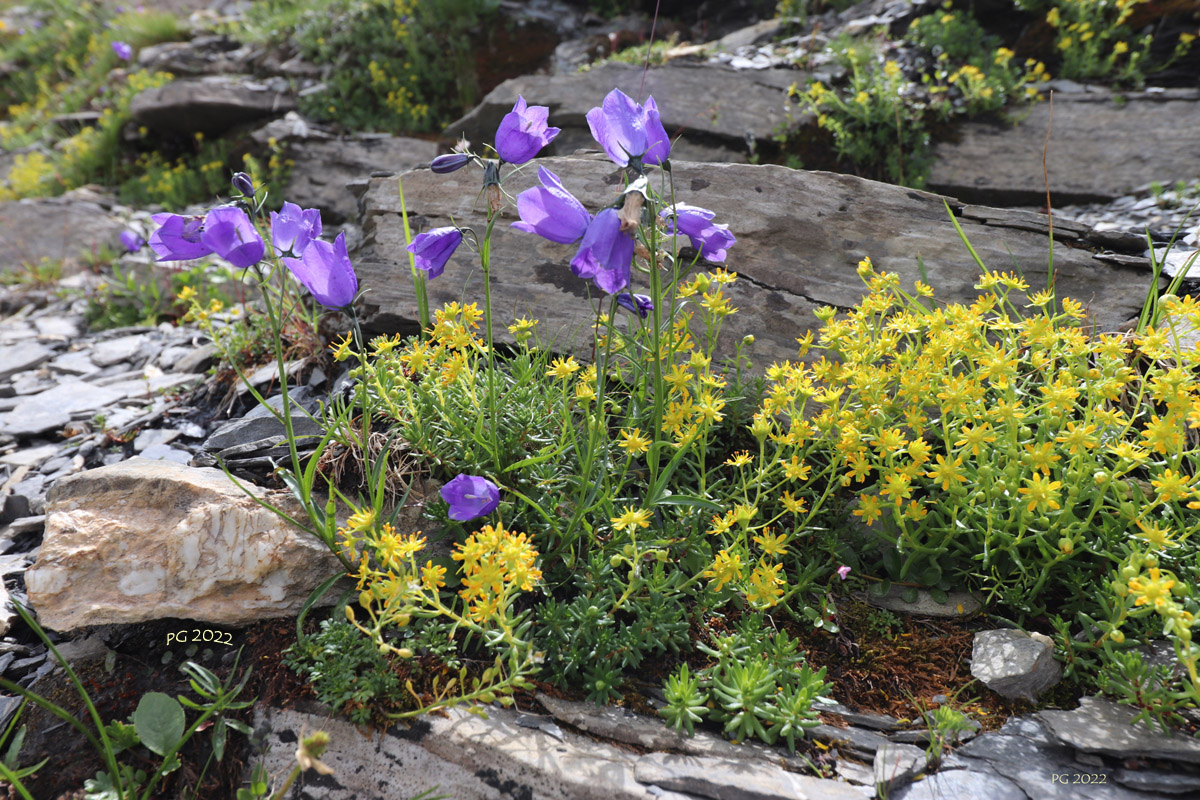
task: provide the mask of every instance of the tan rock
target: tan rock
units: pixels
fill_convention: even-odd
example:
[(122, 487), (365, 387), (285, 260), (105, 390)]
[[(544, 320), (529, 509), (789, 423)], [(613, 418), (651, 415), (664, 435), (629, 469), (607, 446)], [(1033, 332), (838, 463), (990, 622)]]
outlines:
[(97, 624), (126, 623), (174, 617), (231, 625), (297, 613), (315, 586), (342, 567), (321, 541), (287, 525), (252, 499), (219, 470), (193, 468), (167, 462), (135, 458), (115, 465), (92, 470), (61, 480), (48, 495), (44, 542), (36, 562), (25, 575), (30, 600), (44, 626), (61, 631)]

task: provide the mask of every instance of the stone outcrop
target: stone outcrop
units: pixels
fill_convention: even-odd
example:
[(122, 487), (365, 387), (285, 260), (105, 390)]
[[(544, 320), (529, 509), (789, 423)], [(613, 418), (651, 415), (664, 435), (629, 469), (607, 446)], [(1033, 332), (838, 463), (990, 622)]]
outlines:
[(1074, 85), (1075, 91), (1054, 92), (1053, 101), (1015, 107), (1009, 111), (1010, 121), (970, 121), (959, 126), (954, 140), (935, 146), (934, 163), (927, 187), (970, 201), (997, 204), (1045, 204), (1043, 157), (1048, 129), (1050, 137), (1045, 159), (1052, 202), (1057, 204), (1115, 199), (1155, 180), (1170, 184), (1180, 178), (1195, 175), (1197, 151), (1195, 131), (1200, 129), (1200, 90), (1176, 89), (1116, 94), (1104, 89)]
[(280, 116), (295, 108), (295, 100), (282, 79), (273, 79), (266, 83), (259, 83), (245, 77), (231, 76), (209, 76), (200, 78), (180, 79), (142, 92), (131, 101), (130, 110), (134, 122), (160, 133), (190, 136), (197, 132), (210, 136), (224, 133), (237, 125), (258, 121), (266, 117)]
[(751, 152), (794, 124), (788, 111), (787, 88), (794, 82), (804, 83), (804, 73), (791, 70), (764, 70), (751, 73), (740, 72), (721, 65), (677, 61), (647, 70), (643, 81), (643, 67), (613, 61), (575, 75), (530, 75), (505, 81), (488, 94), (469, 114), (447, 126), (445, 136), (456, 139), (464, 136), (480, 152), (484, 143), (492, 143), (500, 120), (511, 110), (518, 96), (523, 96), (530, 105), (548, 106), (551, 124), (563, 130), (543, 155), (568, 155), (581, 148), (597, 149), (586, 122), (587, 111), (600, 105), (606, 95), (616, 87), (635, 99), (654, 96), (666, 131), (673, 140), (673, 156), (681, 160), (746, 162)]
[(62, 262), (63, 274), (70, 274), (78, 269), (84, 255), (102, 246), (117, 247), (124, 224), (109, 216), (100, 199), (79, 191), (55, 198), (35, 198), (0, 203), (0, 273), (8, 271), (20, 273), (25, 265), (38, 265), (44, 261)]
[(1039, 694), (1055, 685), (1062, 677), (1062, 667), (1054, 658), (1054, 647), (1042, 639), (1047, 637), (1034, 638), (1020, 631), (1004, 629), (977, 632), (973, 642), (971, 674), (989, 688), (1009, 700), (1022, 699), (1034, 702)]
[(382, 134), (360, 134), (338, 137), (322, 130), (294, 112), (289, 112), (284, 118), (273, 121), (254, 133), (253, 139), (265, 148), (272, 139), (284, 149), (284, 156), (294, 162), (290, 170), (288, 184), (283, 187), (271, 187), (272, 192), (304, 208), (321, 209), (323, 222), (327, 226), (348, 220), (357, 220), (359, 200), (346, 184), (365, 179), (372, 174), (405, 171), (428, 165), (439, 151), (436, 143), (420, 139)]
[[(758, 370), (796, 356), (796, 338), (820, 326), (813, 312), (824, 304), (847, 309), (858, 303), (866, 291), (855, 267), (867, 255), (879, 269), (898, 273), (907, 288), (924, 275), (940, 301), (972, 303), (979, 271), (954, 229), (943, 197), (845, 175), (791, 170), (782, 167), (677, 162), (672, 166), (678, 200), (716, 211), (716, 221), (728, 224), (739, 240), (729, 252), (728, 267), (743, 279), (729, 291), (738, 313), (724, 321), (725, 355), (747, 334), (756, 340), (746, 352)], [(576, 249), (508, 228), (517, 217), (510, 207), (496, 224), (492, 247), (492, 287), (496, 338), (510, 341), (506, 327), (516, 315), (541, 319), (541, 332), (546, 338), (589, 327), (595, 321), (586, 282), (573, 276), (568, 265)], [(356, 261), (366, 320), (375, 329), (411, 330), (417, 307), (409, 273), (396, 178), (371, 180), (363, 200), (366, 245)], [(1085, 227), (1056, 224), (1054, 263), (1058, 292), (1084, 302), (1100, 330), (1113, 330), (1138, 314), (1151, 278), (1148, 270), (1102, 263), (1085, 246)], [(1020, 269), (1033, 290), (1047, 284), (1047, 236), (1036, 231), (1046, 219), (1032, 212), (1005, 211), (1002, 217), (949, 200), (965, 233), (986, 265), (999, 270)], [(478, 198), (479, 171), (465, 168), (447, 176), (421, 170), (402, 175), (413, 232), (455, 223), (483, 233), (485, 208)], [(536, 182), (536, 165), (548, 167), (591, 210), (613, 202), (621, 179), (611, 162), (601, 157), (540, 159), (504, 183), (512, 196)], [(432, 307), (464, 298), (482, 302), (482, 274), (469, 248), (461, 247), (441, 277), (427, 283)], [(577, 353), (590, 355), (590, 345), (577, 341)]]
[[(296, 614), (315, 586), (342, 568), (326, 547), (313, 537), (293, 530), (217, 470), (191, 468), (169, 462), (135, 458), (117, 465), (95, 469), (60, 480), (48, 495), (44, 542), (35, 565), (25, 574), (29, 597), (45, 627), (62, 631), (88, 625), (135, 622), (174, 617), (234, 626), (261, 619)], [(276, 495), (270, 501), (282, 504), (284, 497)]]

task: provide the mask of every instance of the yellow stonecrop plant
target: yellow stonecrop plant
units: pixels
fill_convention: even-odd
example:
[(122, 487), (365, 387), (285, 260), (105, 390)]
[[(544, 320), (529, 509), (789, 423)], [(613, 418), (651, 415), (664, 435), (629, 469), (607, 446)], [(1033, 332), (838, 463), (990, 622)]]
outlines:
[[(1063, 59), (1062, 72), (1065, 77), (1078, 80), (1111, 78), (1119, 82), (1140, 84), (1144, 81), (1154, 34), (1147, 34), (1137, 38), (1129, 23), (1137, 8), (1148, 4), (1151, 0), (1112, 0), (1105, 2), (1090, 0), (1052, 0), (1051, 8), (1046, 12), (1045, 21), (1055, 30), (1055, 47)], [(1185, 32), (1178, 38), (1170, 62), (1185, 55), (1195, 40), (1197, 34)]]
[[(901, 289), (897, 275), (879, 272), (864, 258), (858, 269), (870, 292), (844, 319), (825, 309), (817, 343), (828, 354), (810, 368), (826, 389), (804, 388), (822, 408), (810, 419), (841, 463), (840, 483), (858, 495), (852, 515), (874, 535), (881, 568), (893, 579), (938, 587), (971, 586), (1023, 613), (1036, 617), (1055, 607), (1068, 615), (1095, 606), (1090, 593), (1125, 565), (1126, 575), (1110, 597), (1126, 604), (1104, 627), (1103, 639), (1130, 619), (1158, 612), (1194, 682), (1196, 656), (1189, 637), (1196, 602), (1189, 581), (1178, 579), (1167, 567), (1195, 569), (1194, 534), (1200, 526), (1200, 484), (1194, 477), (1200, 456), (1195, 428), (1200, 428), (1200, 350), (1180, 344), (1184, 328), (1200, 326), (1200, 304), (1193, 298), (1164, 297), (1160, 324), (1130, 334), (1092, 332), (1084, 305), (1048, 291), (1032, 291), (1023, 277), (985, 270), (975, 287), (982, 292), (972, 304), (934, 302), (931, 288), (918, 282), (914, 295)], [(777, 369), (762, 412), (765, 417), (788, 408), (778, 382), (791, 376)]]
[(511, 705), (511, 692), (518, 688), (531, 688), (525, 679), (538, 660), (522, 627), (526, 614), (515, 608), (518, 595), (532, 591), (542, 576), (537, 564), (538, 555), (527, 535), (506, 529), (502, 523), (485, 525), (455, 546), (451, 558), (461, 563), (459, 574), (461, 608), (445, 596), (447, 566), (424, 555), (426, 540), (420, 532), (400, 533), (371, 509), (357, 509), (337, 532), (345, 559), (357, 565), (358, 612), (354, 606), (346, 606), (347, 620), (374, 641), (381, 651), (406, 659), (414, 656), (410, 647), (398, 646), (384, 633), (408, 627), (414, 617), (437, 618), (485, 637), (495, 649), (508, 652), (507, 661), (499, 654), (494, 665), (467, 687), (465, 671), (456, 681), (462, 682), (457, 693), (453, 682), (447, 685), (432, 704), (419, 701), (420, 710), (389, 715), (400, 718), (451, 705), (499, 702)]

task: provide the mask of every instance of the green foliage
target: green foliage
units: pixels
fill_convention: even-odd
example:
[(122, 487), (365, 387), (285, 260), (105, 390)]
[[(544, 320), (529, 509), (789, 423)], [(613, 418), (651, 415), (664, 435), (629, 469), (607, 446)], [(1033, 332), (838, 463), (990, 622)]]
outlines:
[(831, 135), (838, 157), (867, 176), (917, 187), (923, 186), (931, 167), (930, 129), (954, 117), (971, 117), (1000, 110), (1013, 99), (1038, 96), (1030, 83), (1048, 78), (1043, 65), (1029, 60), (1022, 69), (1013, 65), (1014, 52), (998, 45), (967, 12), (947, 11), (915, 19), (905, 39), (928, 53), (931, 66), (918, 74), (904, 69), (899, 62), (879, 57), (870, 43), (847, 36), (838, 37), (828, 48), (850, 75), (843, 85), (829, 87), (814, 81), (804, 91), (794, 84), (788, 94), (799, 99), (802, 108), (817, 114), (817, 125)]
[(285, 651), (284, 663), (307, 680), (312, 686), (320, 702), (327, 704), (336, 712), (341, 712), (358, 725), (370, 723), (377, 704), (383, 705), (385, 700), (397, 698), (404, 689), (399, 676), (369, 637), (343, 619), (328, 619), (321, 622), (317, 633), (303, 637)]
[(494, 23), (498, 0), (346, 0), (293, 2), (281, 0), (261, 0), (250, 9), (247, 36), (292, 43), (304, 58), (330, 69), (323, 80), (326, 90), (301, 98), (301, 111), (314, 119), (337, 123), (353, 130), (380, 130), (414, 132), (438, 130), (478, 102), (472, 38)]
[(592, 63), (581, 66), (579, 71), (584, 72), (610, 62), (624, 63), (638, 65), (661, 65), (666, 63), (666, 53), (678, 45), (679, 38), (677, 33), (673, 33), (665, 39), (632, 46), (619, 51), (607, 57)]
[(1055, 30), (1055, 48), (1062, 58), (1061, 71), (1063, 76), (1075, 80), (1110, 80), (1115, 83), (1142, 86), (1148, 72), (1164, 68), (1176, 59), (1186, 54), (1196, 39), (1195, 33), (1182, 33), (1171, 55), (1165, 63), (1150, 67), (1150, 51), (1155, 35), (1149, 32), (1139, 37), (1129, 24), (1137, 6), (1146, 4), (1150, 0), (1116, 0), (1112, 2), (1084, 2), (1080, 0), (1050, 0), (1039, 5), (1039, 11), (1048, 5), (1044, 21)]
[(715, 663), (692, 675), (685, 664), (665, 681), (664, 688), (667, 704), (660, 712), (673, 727), (693, 733), (693, 724), (710, 711), (712, 720), (724, 724), (725, 733), (735, 740), (757, 738), (770, 744), (782, 739), (794, 753), (796, 738), (803, 738), (805, 730), (820, 724), (812, 704), (828, 692), (824, 668), (814, 672), (798, 648), (798, 643), (784, 632), (770, 633), (761, 616), (749, 615), (733, 634), (716, 637), (712, 646), (697, 644), (698, 649), (716, 659)]
[[(179, 767), (178, 752), (197, 731), (212, 726), (213, 759), (222, 760), (227, 728), (248, 735), (252, 731), (246, 724), (228, 717), (228, 713), (249, 708), (254, 702), (236, 700), (249, 681), (249, 668), (235, 687), (236, 666), (228, 681), (223, 682), (209, 670), (190, 661), (181, 667), (200, 703), (181, 695), (177, 701), (164, 694), (152, 692), (143, 697), (127, 725), (116, 721), (106, 724), (73, 670), (28, 611), (18, 603), (16, 611), (63, 667), (86, 709), (92, 725), (92, 730), (68, 711), (39, 695), (4, 678), (0, 678), (0, 687), (35, 704), (74, 728), (84, 736), (101, 757), (105, 767), (85, 783), (85, 797), (89, 800), (123, 800), (134, 797), (149, 800), (162, 778)], [(140, 744), (163, 759), (154, 773), (117, 761), (115, 756)], [(5, 757), (0, 773), (24, 799), (31, 797)], [(200, 714), (187, 729), (184, 706)], [(153, 761), (138, 753), (138, 764)]]
[(214, 302), (224, 306), (236, 302), (233, 288), (238, 285), (238, 276), (226, 267), (209, 268), (201, 264), (181, 270), (167, 271), (157, 265), (124, 267), (119, 262), (112, 265), (112, 277), (99, 285), (89, 300), (85, 314), (90, 328), (97, 330), (133, 326), (154, 326), (164, 322), (180, 321), (188, 311), (188, 306), (177, 298), (186, 289), (195, 294), (198, 304), (209, 308)]

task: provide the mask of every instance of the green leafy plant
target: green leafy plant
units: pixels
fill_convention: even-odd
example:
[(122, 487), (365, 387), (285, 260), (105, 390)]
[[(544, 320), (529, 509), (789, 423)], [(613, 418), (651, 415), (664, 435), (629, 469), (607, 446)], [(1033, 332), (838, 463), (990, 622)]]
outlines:
[(345, 619), (328, 619), (321, 622), (317, 633), (305, 636), (285, 651), (284, 663), (306, 679), (312, 686), (319, 700), (359, 724), (369, 723), (378, 702), (381, 706), (386, 699), (398, 697), (402, 690), (400, 678), (370, 638), (365, 636)]
[(478, 102), (471, 37), (495, 22), (496, 0), (440, 0), (419, 3), (408, 0), (342, 0), (296, 3), (273, 0), (254, 4), (247, 29), (236, 33), (252, 38), (291, 42), (303, 57), (327, 69), (323, 91), (301, 98), (301, 111), (313, 119), (334, 122), (353, 130), (435, 131)]
[[(150, 798), (156, 791), (161, 779), (180, 766), (178, 755), (182, 747), (199, 731), (211, 726), (212, 749), (210, 759), (222, 760), (229, 728), (244, 734), (252, 733), (248, 725), (228, 716), (232, 712), (250, 707), (253, 701), (237, 701), (250, 678), (249, 668), (238, 683), (224, 682), (204, 667), (189, 661), (181, 667), (201, 703), (182, 696), (177, 700), (161, 693), (151, 692), (144, 696), (127, 724), (117, 721), (105, 724), (76, 674), (29, 612), (19, 604), (15, 604), (16, 611), (63, 667), (90, 716), (94, 732), (68, 711), (30, 690), (1, 677), (0, 687), (21, 697), (64, 721), (85, 737), (102, 759), (106, 767), (85, 784), (86, 797), (96, 800), (123, 800), (127, 797)], [(141, 744), (163, 760), (153, 774), (117, 761), (117, 754)], [(25, 800), (33, 800), (20, 779), (25, 776), (12, 769), (6, 757), (0, 773)], [(184, 706), (200, 714), (187, 727)]]

